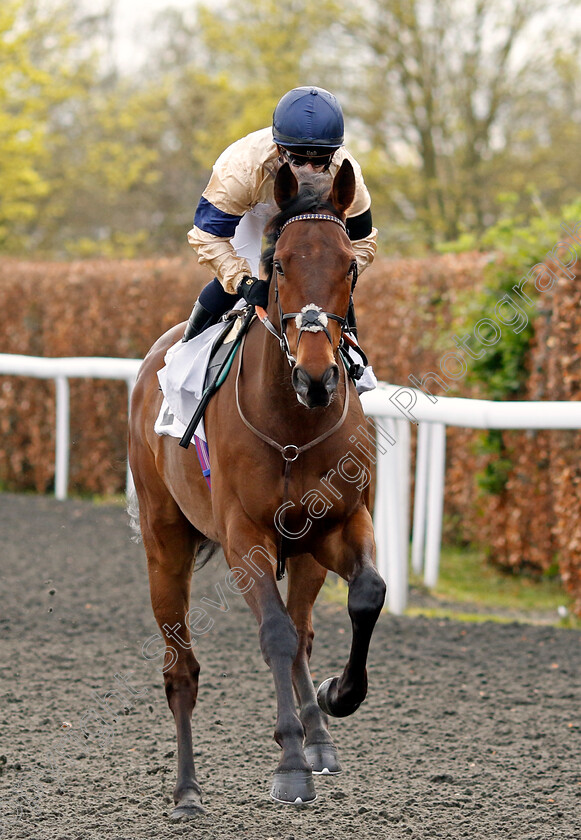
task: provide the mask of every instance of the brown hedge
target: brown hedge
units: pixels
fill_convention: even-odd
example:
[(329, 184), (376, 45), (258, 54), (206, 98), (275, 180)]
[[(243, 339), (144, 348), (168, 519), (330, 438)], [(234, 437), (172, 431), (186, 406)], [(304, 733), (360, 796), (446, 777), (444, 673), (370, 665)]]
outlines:
[[(447, 483), (447, 506), (465, 516), (462, 532), (466, 539), (487, 546), (492, 560), (507, 569), (537, 573), (552, 573), (558, 569), (565, 588), (573, 598), (576, 612), (581, 614), (581, 431), (507, 431), (502, 433), (503, 442), (513, 465), (502, 495), (488, 495), (479, 491), (473, 479), (474, 470), (483, 468), (491, 456), (470, 456), (467, 447), (458, 448), (448, 462)], [(543, 296), (540, 302), (532, 347), (529, 354), (526, 400), (581, 401), (581, 272), (578, 267), (576, 277), (561, 277), (550, 295)], [(467, 441), (470, 432), (462, 432)]]
[[(0, 261), (0, 352), (56, 357), (69, 356), (103, 356), (142, 358), (154, 339), (174, 324), (187, 318), (205, 276), (192, 261), (157, 259), (142, 261), (112, 261), (102, 260), (60, 263)], [(121, 491), (124, 485), (126, 454), (127, 395), (124, 383), (72, 379), (71, 384), (71, 443), (70, 483), (75, 492), (108, 494)], [(52, 383), (30, 378), (0, 377), (0, 482), (9, 489), (48, 491), (54, 486), (54, 387)]]
[[(25, 262), (8, 259), (0, 260), (0, 352), (59, 357), (92, 355), (141, 358), (156, 338), (172, 325), (186, 319), (199, 290), (209, 277), (191, 258), (132, 261), (91, 260), (68, 263)], [(488, 496), (479, 491), (473, 476), (491, 457), (478, 453), (479, 432), (449, 428), (448, 442), (445, 534), (449, 538), (488, 545), (492, 559), (506, 567), (548, 570), (558, 555), (563, 579), (581, 611), (581, 469), (579, 465), (580, 433), (542, 432), (507, 432), (502, 435), (515, 463), (502, 496)], [(474, 253), (413, 260), (378, 260), (359, 280), (355, 298), (361, 339), (380, 379), (407, 385), (410, 373), (420, 377), (437, 366), (442, 354), (453, 347), (454, 311), (466, 296), (481, 290), (486, 255)], [(71, 380), (71, 489), (81, 493), (120, 493), (124, 486), (127, 409), (125, 387), (122, 383)], [(0, 484), (8, 489), (44, 492), (52, 490), (54, 463), (54, 390), (51, 382), (0, 375)], [(551, 296), (545, 296), (531, 355), (528, 398), (581, 400), (581, 292), (579, 278), (561, 280)], [(455, 393), (470, 396), (485, 396), (485, 390), (461, 384)]]

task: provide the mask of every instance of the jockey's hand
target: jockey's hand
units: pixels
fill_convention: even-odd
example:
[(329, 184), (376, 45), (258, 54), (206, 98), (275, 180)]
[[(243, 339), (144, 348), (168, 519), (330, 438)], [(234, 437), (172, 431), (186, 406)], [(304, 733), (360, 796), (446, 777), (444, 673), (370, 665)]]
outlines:
[(269, 286), (268, 282), (255, 277), (245, 276), (237, 287), (237, 291), (240, 297), (242, 297), (250, 304), (266, 308), (268, 302)]

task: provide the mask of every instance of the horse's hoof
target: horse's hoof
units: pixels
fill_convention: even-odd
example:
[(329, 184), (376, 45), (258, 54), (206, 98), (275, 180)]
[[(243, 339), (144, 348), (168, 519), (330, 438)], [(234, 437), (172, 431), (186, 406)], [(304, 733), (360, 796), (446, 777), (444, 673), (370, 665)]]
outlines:
[(338, 759), (337, 751), (333, 744), (325, 743), (310, 744), (304, 748), (305, 756), (312, 768), (312, 773), (320, 775), (336, 775), (342, 773), (342, 768)]
[(304, 805), (315, 801), (316, 795), (314, 784), (311, 771), (307, 771), (293, 770), (294, 771), (280, 772), (275, 774), (271, 791), (271, 796), (275, 801), (286, 804)]
[(199, 798), (194, 795), (186, 796), (178, 802), (171, 813), (170, 818), (173, 821), (184, 821), (196, 818), (206, 813)]
[(170, 816), (170, 819), (175, 822), (194, 819), (206, 813), (204, 808), (200, 805), (178, 805), (173, 810)]
[(317, 692), (317, 701), (321, 709), (327, 714), (334, 717), (345, 717), (350, 715), (356, 711), (360, 706), (359, 702), (354, 704), (341, 706), (339, 702), (338, 693), (337, 689), (340, 677), (336, 676), (328, 679), (321, 683)]

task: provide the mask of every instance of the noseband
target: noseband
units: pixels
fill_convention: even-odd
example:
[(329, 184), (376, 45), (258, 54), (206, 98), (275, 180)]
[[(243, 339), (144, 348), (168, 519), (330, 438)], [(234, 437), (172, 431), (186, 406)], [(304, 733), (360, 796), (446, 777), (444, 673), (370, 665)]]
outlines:
[[(273, 277), (276, 303), (278, 308), (280, 325), (280, 334), (263, 309), (257, 306), (257, 314), (264, 326), (277, 338), (291, 368), (298, 362), (291, 352), (286, 330), (287, 322), (293, 319), (298, 330), (297, 349), (304, 332), (324, 332), (332, 346), (333, 343), (327, 326), (329, 319), (335, 320), (341, 325), (341, 338), (347, 325), (347, 313), (343, 317), (336, 314), (324, 311), (318, 306), (312, 303), (304, 305), (299, 312), (284, 313), (280, 301), (278, 282), (278, 272), (275, 259), (273, 265)], [(342, 220), (335, 216), (328, 214), (308, 213), (294, 216), (287, 220), (278, 233), (277, 240), (291, 223), (309, 220), (328, 221), (337, 224), (347, 233), (346, 226)], [(355, 262), (351, 269), (352, 278), (350, 304), (357, 279), (357, 266)]]

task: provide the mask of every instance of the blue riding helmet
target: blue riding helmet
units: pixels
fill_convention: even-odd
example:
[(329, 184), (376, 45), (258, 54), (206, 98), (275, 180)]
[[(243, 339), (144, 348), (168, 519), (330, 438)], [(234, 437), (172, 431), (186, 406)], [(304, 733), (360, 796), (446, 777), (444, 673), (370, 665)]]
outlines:
[(344, 144), (344, 123), (342, 109), (335, 96), (322, 88), (310, 86), (294, 88), (284, 95), (277, 104), (273, 116), (273, 139), (275, 143), (288, 149), (308, 147), (311, 151), (320, 150), (322, 154), (334, 151)]

